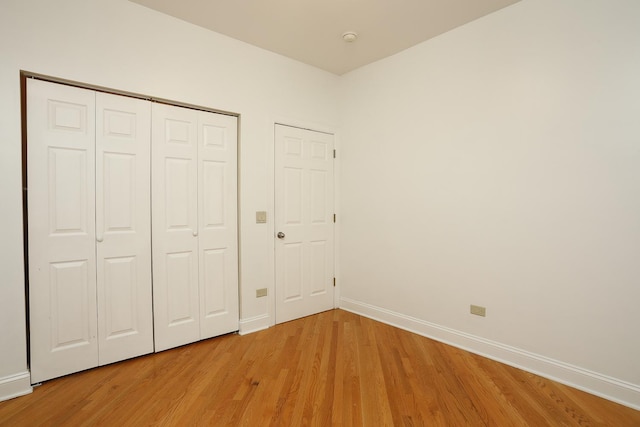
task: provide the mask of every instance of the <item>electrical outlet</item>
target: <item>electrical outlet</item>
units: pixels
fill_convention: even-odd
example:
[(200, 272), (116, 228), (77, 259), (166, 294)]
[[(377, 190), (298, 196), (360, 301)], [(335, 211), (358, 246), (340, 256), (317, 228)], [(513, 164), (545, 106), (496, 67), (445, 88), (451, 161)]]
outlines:
[(474, 315), (485, 317), (486, 317), (486, 307), (479, 306), (475, 305), (471, 305), (470, 308), (470, 313)]
[(268, 293), (268, 289), (266, 288), (256, 289), (256, 298), (265, 297), (266, 297)]

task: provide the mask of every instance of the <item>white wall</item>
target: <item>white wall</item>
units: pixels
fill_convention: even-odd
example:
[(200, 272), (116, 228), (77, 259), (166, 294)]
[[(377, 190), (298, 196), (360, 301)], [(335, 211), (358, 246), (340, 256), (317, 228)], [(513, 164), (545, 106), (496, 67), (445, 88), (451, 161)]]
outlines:
[(335, 129), (338, 119), (338, 78), (333, 75), (177, 20), (124, 0), (0, 0), (0, 236), (0, 399), (28, 391), (24, 298), (24, 277), (22, 265), (21, 148), (19, 71), (24, 70), (66, 79), (239, 113), (241, 117), (240, 189), (241, 193), (241, 326), (245, 331), (266, 326), (272, 323), (271, 298), (255, 299), (255, 288), (267, 287), (274, 294), (272, 210), (269, 214), (269, 224), (255, 224), (255, 211), (271, 209), (273, 193), (272, 165), (273, 121), (276, 117), (298, 123), (314, 124), (325, 129)]
[[(340, 78), (120, 0), (0, 0), (0, 377), (0, 398), (28, 391), (22, 257), (19, 70), (23, 70), (241, 113), (241, 325), (246, 331), (271, 324), (271, 299), (255, 299), (255, 288), (273, 288), (273, 225), (255, 225), (255, 210), (268, 210), (272, 220), (272, 123), (275, 118), (335, 130), (341, 120), (339, 257), (342, 306), (562, 380), (640, 409), (640, 343), (639, 337), (640, 265), (640, 54), (640, 4), (635, 0), (527, 0)], [(467, 314), (470, 303), (487, 306), (486, 319)]]
[[(640, 116), (640, 2), (633, 0), (524, 0), (519, 3), (384, 60), (352, 72), (342, 78), (344, 106), (341, 159), (341, 306), (562, 380), (640, 409)], [(469, 315), (469, 304), (487, 306), (487, 318)]]

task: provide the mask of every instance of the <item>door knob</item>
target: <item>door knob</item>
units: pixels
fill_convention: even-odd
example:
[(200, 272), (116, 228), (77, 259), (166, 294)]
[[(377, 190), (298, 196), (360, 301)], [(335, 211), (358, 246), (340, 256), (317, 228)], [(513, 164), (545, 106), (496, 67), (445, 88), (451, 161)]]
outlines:
[(278, 231), (277, 236), (279, 239), (283, 239), (285, 238), (285, 234), (283, 232), (279, 232)]

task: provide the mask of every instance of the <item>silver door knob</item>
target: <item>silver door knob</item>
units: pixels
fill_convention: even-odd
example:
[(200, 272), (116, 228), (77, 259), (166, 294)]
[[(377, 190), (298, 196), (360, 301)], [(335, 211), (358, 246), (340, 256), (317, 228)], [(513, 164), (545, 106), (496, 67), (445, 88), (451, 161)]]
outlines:
[(283, 239), (285, 238), (285, 234), (283, 232), (279, 232), (278, 231), (277, 236), (279, 239)]

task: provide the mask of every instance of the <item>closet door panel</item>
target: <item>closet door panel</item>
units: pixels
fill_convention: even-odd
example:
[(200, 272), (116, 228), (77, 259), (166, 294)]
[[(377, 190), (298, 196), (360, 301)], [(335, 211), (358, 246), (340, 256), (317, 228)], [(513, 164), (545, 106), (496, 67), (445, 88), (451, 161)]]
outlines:
[(101, 365), (153, 352), (153, 329), (151, 267), (150, 159), (151, 103), (143, 100), (97, 92), (96, 97), (96, 209), (97, 275), (99, 342), (99, 362)]
[(27, 127), (28, 145), (27, 150), (29, 281), (31, 374), (34, 383), (96, 366), (98, 361), (95, 282), (96, 272), (95, 244), (95, 151), (94, 147), (95, 125), (95, 95), (92, 91), (30, 79), (27, 83)]
[(192, 292), (187, 292), (191, 289), (185, 289), (185, 284), (191, 284), (191, 287), (196, 287), (191, 283), (195, 282), (193, 275), (197, 262), (194, 251), (190, 251), (167, 253), (165, 258), (166, 268), (166, 280), (167, 302), (166, 306), (167, 314), (167, 324), (169, 328), (184, 326), (188, 324), (198, 325), (198, 312), (197, 299), (193, 297)]
[(238, 330), (239, 309), (238, 296), (237, 199), (237, 117), (201, 111), (198, 115), (198, 145), (199, 233), (199, 269), (201, 328), (201, 338), (207, 338)]
[(156, 352), (200, 339), (198, 272), (198, 238), (197, 139), (197, 111), (183, 108), (153, 103), (152, 110), (152, 215), (153, 239), (153, 290), (155, 337)]

